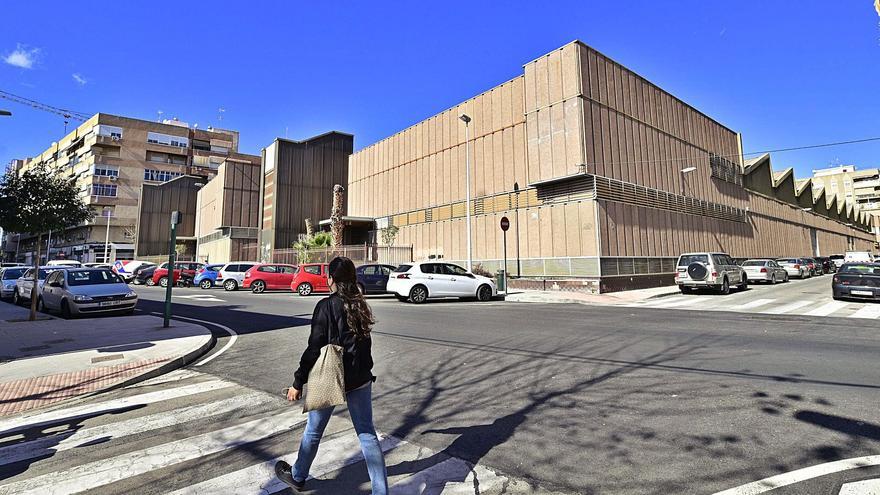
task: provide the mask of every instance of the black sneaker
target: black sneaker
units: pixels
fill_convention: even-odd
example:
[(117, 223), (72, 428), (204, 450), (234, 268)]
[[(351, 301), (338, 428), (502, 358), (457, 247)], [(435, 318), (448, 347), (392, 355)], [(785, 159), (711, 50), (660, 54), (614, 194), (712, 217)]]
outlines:
[(277, 461), (274, 468), (277, 478), (297, 491), (302, 491), (305, 486), (305, 481), (298, 481), (293, 478), (291, 466), (286, 461)]

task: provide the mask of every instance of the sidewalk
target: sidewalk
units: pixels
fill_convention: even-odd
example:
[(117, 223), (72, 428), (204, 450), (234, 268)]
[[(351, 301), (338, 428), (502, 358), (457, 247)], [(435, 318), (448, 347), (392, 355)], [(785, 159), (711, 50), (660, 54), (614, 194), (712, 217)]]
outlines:
[(46, 318), (32, 322), (27, 321), (28, 310), (0, 301), (0, 416), (7, 416), (130, 383), (161, 374), (188, 363), (209, 349), (215, 340), (209, 330), (202, 326), (176, 321), (168, 329), (162, 328), (162, 319), (150, 316), (112, 317), (69, 320)]
[(679, 293), (677, 286), (662, 287), (624, 291), (602, 294), (595, 294), (555, 290), (557, 291), (517, 290), (513, 291), (505, 297), (505, 301), (518, 302), (543, 303), (569, 303), (592, 304), (596, 305), (630, 303), (674, 295)]

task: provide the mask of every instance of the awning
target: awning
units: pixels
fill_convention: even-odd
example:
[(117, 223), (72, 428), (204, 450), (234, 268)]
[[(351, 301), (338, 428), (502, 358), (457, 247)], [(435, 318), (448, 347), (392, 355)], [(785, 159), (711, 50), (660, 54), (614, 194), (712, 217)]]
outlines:
[[(341, 218), (345, 223), (354, 224), (360, 223), (361, 224), (371, 224), (375, 223), (375, 219), (370, 217), (343, 216)], [(319, 221), (319, 226), (330, 225), (332, 220), (327, 219)]]

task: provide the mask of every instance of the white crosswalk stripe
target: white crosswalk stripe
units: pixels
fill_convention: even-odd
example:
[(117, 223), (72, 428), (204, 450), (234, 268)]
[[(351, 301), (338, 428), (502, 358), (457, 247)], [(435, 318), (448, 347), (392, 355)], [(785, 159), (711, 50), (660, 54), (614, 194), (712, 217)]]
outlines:
[(849, 317), (856, 318), (860, 318), (875, 319), (880, 318), (880, 304), (869, 304), (862, 307), (857, 311)]
[(677, 299), (650, 304), (651, 307), (664, 309), (667, 308), (676, 308), (695, 304), (700, 302), (700, 298), (694, 296), (683, 299)]
[(791, 303), (771, 308), (761, 311), (762, 313), (769, 314), (786, 314), (791, 313), (801, 308), (815, 304), (813, 301), (799, 301)]
[(847, 483), (842, 486), (839, 495), (880, 495), (880, 478), (877, 479), (865, 480)]
[(776, 301), (778, 299), (756, 299), (758, 300), (751, 301), (738, 306), (739, 309), (751, 309), (756, 308), (762, 306), (768, 305)]
[(832, 301), (820, 306), (815, 308), (804, 314), (810, 316), (827, 316), (832, 314), (848, 306), (848, 303), (840, 301)]
[[(190, 494), (272, 494), (287, 488), (274, 476), (274, 464), (281, 459), (293, 464), (297, 453), (285, 453), (284, 447), (295, 448), (300, 434), (287, 432), (303, 429), (307, 416), (276, 397), (198, 372), (179, 371), (114, 392), (118, 397), (86, 403), (0, 422), (0, 495), (81, 493), (99, 489), (105, 492), (141, 492), (119, 486), (149, 487), (149, 493)], [(478, 466), (380, 432), (382, 449), (391, 465), (412, 462), (418, 471), (390, 473), (391, 494), (401, 495), (413, 493), (474, 494), (476, 487), (509, 493), (547, 493), (482, 466)], [(359, 440), (350, 423), (332, 420), (309, 475), (344, 484), (348, 467), (364, 462)], [(256, 450), (274, 453), (261, 459), (238, 454), (254, 452), (252, 445), (267, 445)], [(167, 475), (188, 470), (192, 477)], [(221, 459), (234, 458), (231, 470)], [(19, 471), (23, 462), (27, 470)]]

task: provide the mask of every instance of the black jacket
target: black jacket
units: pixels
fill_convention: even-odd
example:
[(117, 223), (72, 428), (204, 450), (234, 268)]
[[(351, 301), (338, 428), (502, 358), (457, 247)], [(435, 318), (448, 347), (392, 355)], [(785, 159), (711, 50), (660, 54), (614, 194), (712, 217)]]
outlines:
[(303, 386), (308, 380), (308, 375), (320, 355), (321, 348), (328, 344), (328, 330), (330, 337), (330, 342), (340, 345), (344, 348), (343, 359), (346, 391), (353, 390), (375, 379), (371, 372), (373, 364), (371, 353), (371, 338), (358, 338), (355, 333), (350, 330), (345, 313), (342, 300), (336, 293), (323, 299), (316, 305), (312, 319), (310, 336), (307, 349), (303, 352), (298, 369), (295, 373), (293, 387), (299, 390), (303, 390)]

